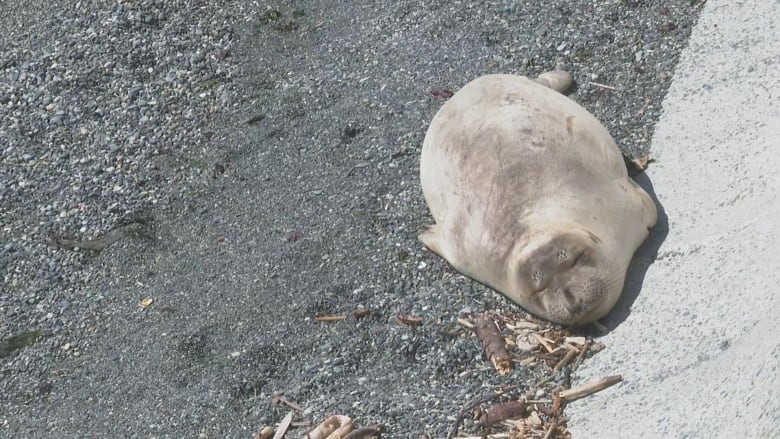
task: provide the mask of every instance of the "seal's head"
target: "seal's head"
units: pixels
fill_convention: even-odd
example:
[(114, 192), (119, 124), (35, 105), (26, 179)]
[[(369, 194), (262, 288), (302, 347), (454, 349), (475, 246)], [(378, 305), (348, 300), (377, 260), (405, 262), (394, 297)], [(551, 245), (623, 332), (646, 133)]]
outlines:
[(591, 232), (579, 229), (570, 229), (565, 232), (556, 234), (540, 233), (525, 246), (514, 261), (513, 285), (509, 288), (511, 298), (531, 312), (556, 323), (567, 325), (582, 325), (593, 322), (607, 314), (617, 301), (622, 291), (626, 268), (625, 258), (615, 257), (614, 249)]

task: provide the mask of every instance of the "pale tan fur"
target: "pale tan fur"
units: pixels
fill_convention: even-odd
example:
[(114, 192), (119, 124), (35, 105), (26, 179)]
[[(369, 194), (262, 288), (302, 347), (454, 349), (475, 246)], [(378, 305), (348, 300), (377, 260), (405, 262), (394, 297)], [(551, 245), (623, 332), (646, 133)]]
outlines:
[(423, 192), (436, 224), (420, 235), (420, 240), (464, 274), (499, 291), (532, 313), (561, 324), (584, 324), (605, 316), (620, 296), (627, 268), (634, 253), (656, 221), (655, 205), (647, 193), (629, 178), (621, 155), (613, 139), (598, 120), (576, 103), (558, 92), (570, 84), (570, 75), (553, 71), (535, 80), (513, 75), (489, 75), (478, 78), (466, 85), (444, 104), (431, 122), (423, 144), (420, 173)]

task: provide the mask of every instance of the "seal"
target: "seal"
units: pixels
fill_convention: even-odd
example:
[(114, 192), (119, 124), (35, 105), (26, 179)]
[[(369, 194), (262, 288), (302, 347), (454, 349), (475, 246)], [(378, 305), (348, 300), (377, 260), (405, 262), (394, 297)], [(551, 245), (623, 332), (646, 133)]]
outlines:
[(420, 158), (420, 177), (424, 196), (435, 222), (418, 237), (427, 248), (444, 258), (461, 273), (494, 289), (533, 314), (561, 325), (584, 325), (607, 315), (620, 297), (630, 260), (658, 219), (655, 204), (647, 193), (629, 177), (622, 155), (606, 128), (584, 108), (562, 94), (572, 83), (570, 74), (560, 71), (543, 73), (536, 80), (514, 75), (487, 75), (475, 79), (453, 95), (436, 113), (426, 133)]

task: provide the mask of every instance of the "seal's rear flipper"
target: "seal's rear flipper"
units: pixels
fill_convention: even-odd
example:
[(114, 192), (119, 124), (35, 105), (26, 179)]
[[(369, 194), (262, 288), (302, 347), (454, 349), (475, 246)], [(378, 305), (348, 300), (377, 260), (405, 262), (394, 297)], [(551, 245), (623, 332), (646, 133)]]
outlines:
[(441, 255), (441, 248), (439, 244), (439, 236), (438, 229), (437, 225), (431, 225), (423, 232), (418, 236), (419, 241), (421, 241), (425, 247), (437, 254)]
[(540, 75), (534, 80), (538, 83), (563, 94), (573, 85), (573, 76), (568, 72), (560, 70), (556, 70), (554, 71), (546, 72)]

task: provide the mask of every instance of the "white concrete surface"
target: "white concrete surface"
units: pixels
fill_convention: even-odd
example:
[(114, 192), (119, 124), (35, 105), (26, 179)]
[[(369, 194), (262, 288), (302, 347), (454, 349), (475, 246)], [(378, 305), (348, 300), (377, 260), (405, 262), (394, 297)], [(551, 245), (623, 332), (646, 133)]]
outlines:
[(675, 73), (650, 150), (656, 161), (647, 172), (656, 194), (668, 217), (668, 234), (660, 246), (657, 259), (647, 270), (641, 289), (626, 320), (602, 340), (608, 348), (581, 367), (577, 384), (611, 374), (623, 374), (624, 383), (568, 406), (573, 438), (780, 438), (780, 204), (780, 0), (708, 0)]

